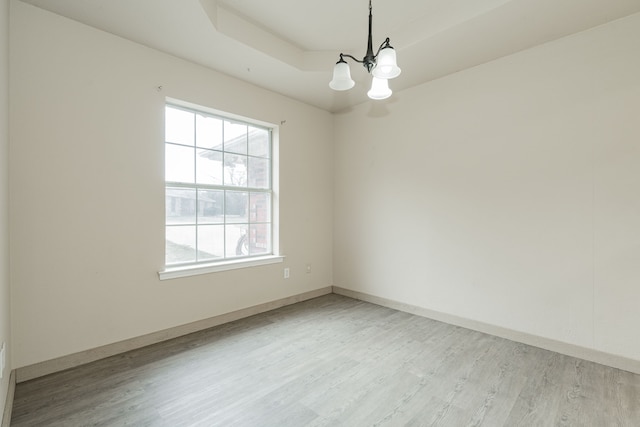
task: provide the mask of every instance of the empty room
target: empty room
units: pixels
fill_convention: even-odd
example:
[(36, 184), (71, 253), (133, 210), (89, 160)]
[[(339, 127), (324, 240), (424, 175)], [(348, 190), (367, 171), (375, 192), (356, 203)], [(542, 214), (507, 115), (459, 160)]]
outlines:
[(640, 0), (322, 0), (0, 0), (0, 404), (3, 426), (640, 426)]

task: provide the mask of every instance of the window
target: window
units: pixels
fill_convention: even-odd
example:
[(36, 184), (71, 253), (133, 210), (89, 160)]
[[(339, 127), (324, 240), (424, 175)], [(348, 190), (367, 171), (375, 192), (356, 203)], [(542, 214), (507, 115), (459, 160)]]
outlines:
[(165, 267), (196, 266), (224, 261), (248, 259), (273, 255), (273, 156), (272, 129), (258, 124), (169, 103), (165, 108), (165, 201), (166, 228)]

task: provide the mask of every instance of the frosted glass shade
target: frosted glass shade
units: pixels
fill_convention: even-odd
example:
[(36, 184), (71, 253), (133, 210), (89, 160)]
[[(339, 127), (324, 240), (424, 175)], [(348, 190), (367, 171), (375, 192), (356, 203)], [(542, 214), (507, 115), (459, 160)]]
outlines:
[(378, 78), (374, 76), (372, 80), (372, 85), (370, 89), (367, 94), (371, 99), (378, 100), (385, 99), (391, 96), (392, 92), (388, 85), (388, 80), (383, 78)]
[(375, 77), (385, 79), (391, 79), (397, 77), (401, 73), (401, 69), (397, 66), (396, 59), (396, 54), (395, 49), (389, 46), (381, 50), (377, 58), (377, 64), (372, 71), (372, 73)]
[(329, 84), (330, 88), (338, 91), (342, 91), (350, 89), (354, 87), (355, 83), (351, 78), (349, 65), (345, 61), (341, 61), (335, 64), (333, 75), (333, 78)]

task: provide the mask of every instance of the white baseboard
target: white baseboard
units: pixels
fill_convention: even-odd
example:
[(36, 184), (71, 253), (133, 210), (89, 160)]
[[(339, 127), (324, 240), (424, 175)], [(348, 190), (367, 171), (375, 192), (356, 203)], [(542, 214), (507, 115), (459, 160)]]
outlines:
[(541, 348), (574, 357), (635, 373), (640, 375), (640, 361), (608, 353), (593, 349), (575, 345), (510, 329), (452, 315), (368, 294), (339, 287), (333, 286), (333, 293), (424, 317), (492, 335)]
[(67, 369), (143, 347), (199, 331), (289, 305), (328, 294), (332, 292), (331, 286), (269, 302), (180, 326), (103, 346), (31, 365), (17, 368), (15, 378), (18, 383)]
[(3, 427), (9, 427), (12, 415), (12, 412), (14, 397), (16, 382), (16, 372), (17, 371), (13, 370), (10, 372), (8, 390), (5, 402), (3, 414), (0, 426)]
[(333, 293), (372, 303), (394, 309), (500, 337), (613, 367), (640, 374), (640, 361), (521, 332), (436, 311), (344, 288), (333, 286), (315, 290), (228, 313), (180, 326), (65, 356), (16, 369), (11, 372), (10, 386), (1, 427), (9, 426), (15, 384), (105, 358), (195, 332), (306, 300)]

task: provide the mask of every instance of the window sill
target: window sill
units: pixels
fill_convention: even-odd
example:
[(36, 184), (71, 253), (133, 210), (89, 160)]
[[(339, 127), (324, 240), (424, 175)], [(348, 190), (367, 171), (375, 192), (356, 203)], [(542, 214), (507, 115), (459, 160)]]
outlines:
[(231, 260), (217, 263), (194, 265), (168, 268), (158, 273), (160, 280), (164, 280), (218, 272), (223, 271), (238, 269), (284, 262), (284, 256), (272, 255), (271, 256), (259, 257), (247, 259)]

